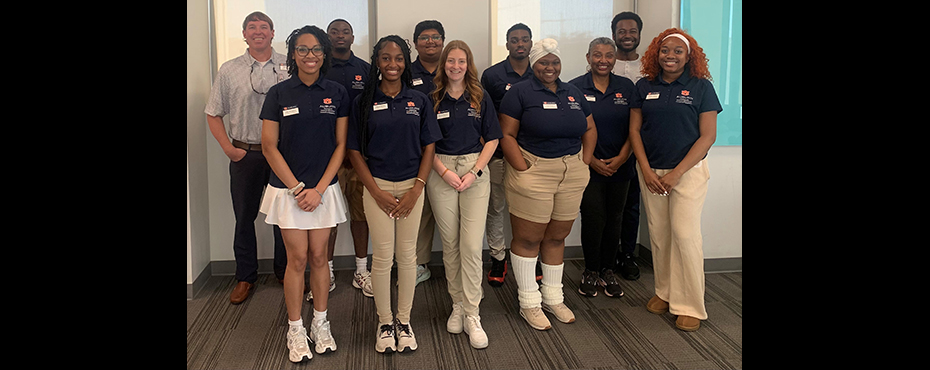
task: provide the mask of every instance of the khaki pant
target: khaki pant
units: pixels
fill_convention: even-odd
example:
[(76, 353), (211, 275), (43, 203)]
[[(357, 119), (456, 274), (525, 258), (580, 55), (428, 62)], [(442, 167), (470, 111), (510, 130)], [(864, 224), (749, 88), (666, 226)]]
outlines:
[[(446, 183), (436, 171), (431, 171), (427, 186), (434, 218), (441, 237), (443, 248), (443, 262), (445, 269), (448, 291), (454, 303), (463, 303), (465, 315), (479, 315), (479, 304), (482, 297), (481, 285), (483, 269), (481, 257), (490, 190), (490, 182), (488, 174), (478, 177), (470, 187), (463, 192), (459, 192)], [(467, 154), (469, 155), (456, 156), (437, 154), (438, 158), (449, 170), (461, 177), (476, 165), (479, 153)]]
[[(416, 243), (423, 200), (422, 192), (410, 214), (406, 219), (392, 219), (380, 209), (367, 188), (364, 189), (363, 201), (370, 232), (373, 253), (372, 258), (371, 279), (375, 302), (380, 324), (390, 323), (393, 319), (392, 311), (390, 279), (393, 262), (396, 256), (397, 266), (398, 286), (397, 319), (405, 323), (409, 323), (414, 293), (416, 274)], [(375, 178), (376, 185), (382, 190), (386, 191), (399, 198), (412, 188), (417, 180), (413, 179), (397, 182), (392, 182)]]
[(490, 194), (486, 226), (486, 235), (489, 247), (489, 255), (499, 261), (504, 260), (506, 256), (505, 250), (504, 227), (504, 211), (506, 206), (505, 191), (503, 183), (504, 175), (504, 160), (500, 158), (491, 158), (488, 164), (485, 176), (489, 177)]
[[(701, 214), (707, 191), (709, 172), (706, 160), (702, 160), (694, 167), (686, 172), (667, 196), (654, 195), (648, 191), (643, 180), (642, 169), (637, 165), (643, 203), (647, 219), (655, 277), (655, 293), (660, 299), (669, 302), (669, 310), (672, 314), (690, 316), (704, 321), (707, 317), (704, 302), (705, 284), (702, 237), (700, 224)], [(660, 177), (672, 170), (654, 170)]]
[(342, 166), (337, 173), (339, 184), (348, 204), (349, 214), (352, 221), (366, 221), (362, 199), (364, 186), (358, 177), (354, 168), (347, 168)]
[(523, 171), (517, 171), (508, 163), (505, 171), (505, 181), (506, 197), (510, 214), (525, 220), (538, 223), (547, 223), (551, 220), (564, 221), (574, 221), (578, 216), (583, 193), (590, 177), (589, 167), (583, 161), (582, 152), (557, 158), (540, 158), (521, 148), (523, 156), (530, 168)]

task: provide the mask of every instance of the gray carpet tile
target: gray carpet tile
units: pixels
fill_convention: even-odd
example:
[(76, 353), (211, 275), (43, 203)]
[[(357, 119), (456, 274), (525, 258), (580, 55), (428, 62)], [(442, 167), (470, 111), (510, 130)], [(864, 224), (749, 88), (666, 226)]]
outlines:
[[(328, 315), (338, 347), (334, 353), (314, 356), (309, 362), (294, 364), (287, 359), (285, 335), (287, 324), (282, 285), (270, 274), (260, 276), (252, 296), (241, 305), (230, 305), (228, 296), (236, 282), (232, 276), (212, 276), (187, 304), (187, 368), (191, 370), (210, 369), (629, 369), (742, 369), (742, 272), (712, 273), (706, 274), (706, 306), (709, 316), (698, 332), (684, 332), (675, 328), (675, 315), (653, 315), (643, 308), (653, 294), (653, 273), (647, 261), (640, 260), (643, 275), (636, 281), (622, 280), (624, 297), (610, 299), (600, 291), (597, 297), (583, 297), (576, 292), (584, 264), (582, 260), (566, 260), (563, 281), (566, 303), (576, 315), (576, 323), (562, 324), (549, 315), (552, 330), (538, 331), (528, 326), (520, 316), (515, 281), (508, 276), (503, 287), (493, 288), (483, 282), (484, 296), (480, 308), (481, 321), (491, 345), (483, 350), (472, 349), (465, 334), (449, 334), (444, 327), (453, 303), (448, 295), (442, 265), (430, 265), (432, 277), (416, 287), (411, 323), (420, 348), (412, 353), (379, 354), (374, 349), (377, 316), (373, 299), (364, 296), (351, 285), (352, 270), (336, 270), (336, 288), (330, 295)], [(312, 306), (305, 302), (303, 309), (305, 324), (312, 318)]]

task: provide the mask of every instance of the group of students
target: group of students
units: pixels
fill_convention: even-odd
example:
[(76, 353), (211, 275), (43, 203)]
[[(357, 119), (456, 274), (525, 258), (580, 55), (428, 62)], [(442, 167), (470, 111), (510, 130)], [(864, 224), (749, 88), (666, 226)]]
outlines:
[[(489, 342), (480, 320), (483, 271), (481, 256), (486, 227), (501, 227), (491, 252), (493, 262), (503, 261), (502, 210), (506, 199), (512, 232), (510, 263), (517, 286), (521, 316), (536, 330), (552, 328), (545, 311), (564, 323), (575, 322), (574, 314), (564, 303), (562, 286), (564, 241), (580, 211), (586, 269), (578, 292), (594, 297), (599, 283), (609, 297), (623, 295), (615, 276), (620, 224), (631, 179), (643, 189), (655, 268), (656, 294), (645, 307), (652, 313), (676, 313), (681, 330), (696, 330), (704, 319), (702, 250), (699, 221), (708, 175), (704, 157), (714, 140), (716, 115), (721, 109), (706, 69), (706, 58), (693, 38), (680, 29), (669, 29), (656, 36), (641, 59), (642, 78), (638, 82), (613, 74), (621, 33), (633, 28), (637, 45), (642, 22), (634, 13), (620, 13), (612, 23), (614, 39), (603, 37), (592, 40), (586, 55), (590, 71), (566, 83), (560, 79), (561, 57), (556, 39), (533, 41), (529, 27), (519, 23), (507, 31), (508, 58), (487, 69), (479, 79), (470, 47), (463, 40), (446, 41), (442, 24), (433, 20), (418, 23), (413, 34), (419, 56), (413, 62), (407, 41), (396, 35), (382, 37), (373, 47), (370, 64), (353, 55), (351, 25), (339, 18), (326, 27), (304, 26), (288, 34), (286, 56), (270, 50), (273, 24), (268, 16), (256, 11), (243, 22), (243, 35), (249, 47), (245, 55), (221, 66), (206, 112), (215, 137), (230, 157), (231, 183), (241, 152), (265, 159), (270, 169), (259, 206), (286, 248), (286, 271), (277, 277), (283, 282), (289, 327), (286, 335), (290, 361), (299, 362), (337, 349), (327, 317), (328, 292), (334, 287), (331, 261), (336, 226), (351, 217), (357, 264), (353, 285), (375, 301), (379, 321), (374, 348), (380, 353), (418, 349), (410, 318), (422, 246), (431, 244), (434, 226), (440, 233), (447, 286), (453, 305), (446, 329), (452, 333), (466, 333), (473, 348), (486, 348)], [(249, 72), (248, 85), (261, 104), (256, 116), (262, 121), (258, 143), (236, 139), (236, 128), (228, 129), (232, 142), (214, 123), (229, 112), (221, 83), (234, 65)], [(309, 334), (300, 314), (305, 293), (314, 308)], [(240, 282), (231, 296), (233, 303), (252, 288), (236, 269)], [(391, 269), (397, 261), (397, 311), (391, 303)], [(366, 264), (368, 237), (373, 250), (370, 273)], [(488, 281), (500, 286), (502, 275)], [(303, 280), (309, 263), (309, 285)]]

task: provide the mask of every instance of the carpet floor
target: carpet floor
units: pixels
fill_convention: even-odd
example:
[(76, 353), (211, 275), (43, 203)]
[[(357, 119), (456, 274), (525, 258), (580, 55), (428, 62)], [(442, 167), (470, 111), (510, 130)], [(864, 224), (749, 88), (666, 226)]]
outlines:
[[(261, 274), (251, 297), (240, 305), (229, 304), (229, 294), (236, 283), (233, 276), (212, 276), (187, 304), (187, 369), (474, 369), (742, 369), (742, 272), (706, 273), (705, 305), (709, 316), (695, 333), (675, 329), (675, 316), (669, 313), (658, 315), (647, 312), (645, 305), (654, 294), (652, 267), (640, 258), (641, 277), (636, 281), (621, 280), (624, 297), (608, 298), (601, 290), (596, 297), (586, 297), (577, 293), (584, 260), (566, 260), (563, 280), (566, 305), (574, 311), (576, 322), (564, 325), (549, 314), (553, 329), (544, 332), (533, 329), (520, 317), (515, 280), (510, 275), (499, 289), (482, 282), (485, 296), (480, 306), (481, 323), (489, 338), (490, 347), (480, 350), (472, 349), (465, 334), (449, 334), (444, 327), (452, 309), (442, 265), (429, 265), (432, 277), (416, 286), (411, 323), (419, 348), (411, 353), (379, 354), (374, 349), (377, 319), (374, 301), (352, 286), (352, 270), (335, 270), (336, 288), (330, 294), (328, 316), (338, 348), (334, 353), (323, 355), (315, 354), (309, 362), (294, 364), (288, 360), (285, 335), (287, 324), (283, 287), (272, 274)], [(304, 303), (303, 321), (308, 324), (312, 317), (311, 304)], [(486, 273), (490, 263), (483, 265)]]

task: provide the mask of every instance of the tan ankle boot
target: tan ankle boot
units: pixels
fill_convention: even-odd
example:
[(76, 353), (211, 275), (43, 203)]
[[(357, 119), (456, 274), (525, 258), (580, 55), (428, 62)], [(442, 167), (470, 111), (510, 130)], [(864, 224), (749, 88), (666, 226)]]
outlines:
[(681, 330), (686, 331), (697, 331), (700, 327), (700, 320), (696, 318), (688, 316), (680, 315), (676, 321), (676, 327)]
[(646, 304), (646, 309), (650, 312), (656, 314), (662, 314), (668, 311), (669, 307), (669, 303), (661, 299), (657, 296), (655, 296)]

